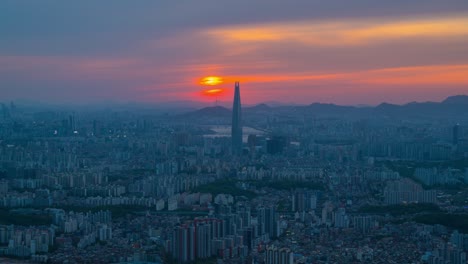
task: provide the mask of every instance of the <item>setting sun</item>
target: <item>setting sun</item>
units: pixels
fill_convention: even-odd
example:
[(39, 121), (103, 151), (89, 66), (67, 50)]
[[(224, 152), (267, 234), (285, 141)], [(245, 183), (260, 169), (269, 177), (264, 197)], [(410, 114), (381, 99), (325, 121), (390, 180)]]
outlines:
[(222, 84), (223, 82), (222, 78), (215, 76), (207, 76), (209, 77), (204, 77), (200, 82), (200, 84), (205, 85), (213, 86), (215, 85)]
[(216, 96), (221, 94), (224, 90), (219, 88), (215, 89), (204, 90), (203, 93), (204, 95), (209, 96)]

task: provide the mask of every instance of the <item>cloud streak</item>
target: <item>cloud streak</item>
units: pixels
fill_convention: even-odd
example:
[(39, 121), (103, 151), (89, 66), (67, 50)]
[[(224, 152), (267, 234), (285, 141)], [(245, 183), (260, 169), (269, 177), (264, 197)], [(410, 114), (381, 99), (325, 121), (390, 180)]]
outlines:
[(451, 17), (431, 19), (412, 19), (400, 21), (390, 21), (378, 19), (356, 19), (337, 21), (302, 21), (283, 23), (276, 23), (215, 28), (203, 32), (208, 36), (228, 44), (257, 43), (286, 42), (293, 42), (300, 43), (312, 46), (333, 46), (366, 45), (381, 41), (390, 41), (394, 39), (411, 38), (433, 38), (456, 37), (468, 37), (468, 16), (465, 14), (455, 17)]

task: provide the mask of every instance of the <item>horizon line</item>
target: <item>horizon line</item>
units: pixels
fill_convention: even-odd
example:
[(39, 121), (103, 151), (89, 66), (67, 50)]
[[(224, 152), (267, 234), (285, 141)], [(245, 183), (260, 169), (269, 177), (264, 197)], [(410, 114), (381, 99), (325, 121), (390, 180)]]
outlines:
[[(109, 100), (97, 101), (81, 102), (55, 101), (46, 102), (39, 100), (16, 99), (10, 100), (0, 101), (0, 104), (8, 104), (12, 103), (22, 105), (31, 106), (68, 107), (99, 106), (128, 105), (136, 105), (157, 107), (158, 103), (160, 105), (169, 106), (173, 103), (176, 108), (183, 108), (182, 103), (203, 105), (202, 108), (213, 106), (212, 107), (220, 106), (218, 107), (225, 107), (221, 104), (231, 105), (232, 101), (218, 101), (209, 102), (205, 101), (189, 100), (159, 101), (149, 102), (151, 101), (129, 101)], [(341, 104), (330, 102), (323, 102), (317, 101), (309, 103), (281, 102), (283, 101), (264, 101), (256, 103), (245, 103), (241, 106), (250, 107), (254, 107), (260, 105), (266, 105), (270, 107), (287, 106), (306, 106), (315, 104), (332, 105), (340, 106), (361, 107), (361, 108), (368, 107), (374, 107), (385, 104), (404, 106), (413, 103), (441, 103), (450, 98), (457, 97), (468, 97), (468, 94), (456, 94), (454, 95), (450, 95), (439, 101), (410, 101), (403, 103), (392, 103), (385, 101), (375, 104), (357, 103), (359, 104)], [(196, 106), (188, 105), (185, 107), (196, 108)]]

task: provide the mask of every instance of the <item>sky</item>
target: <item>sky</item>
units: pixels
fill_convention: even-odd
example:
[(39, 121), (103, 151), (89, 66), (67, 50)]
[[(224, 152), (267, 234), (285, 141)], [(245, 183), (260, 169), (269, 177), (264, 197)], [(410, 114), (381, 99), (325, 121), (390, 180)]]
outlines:
[[(23, 100), (68, 103), (206, 101), (232, 101), (234, 82), (240, 81), (242, 103), (252, 104), (271, 101), (304, 104), (318, 102), (351, 105), (357, 104), (400, 103), (415, 101), (439, 101), (450, 95), (468, 94), (468, 0), (398, 0), (386, 1), (364, 0), (291, 0), (249, 0), (221, 1), (217, 0), (139, 1), (108, 0), (52, 1), (1, 0), (0, 5), (0, 100)], [(208, 76), (218, 76), (221, 81), (208, 83), (202, 79)]]

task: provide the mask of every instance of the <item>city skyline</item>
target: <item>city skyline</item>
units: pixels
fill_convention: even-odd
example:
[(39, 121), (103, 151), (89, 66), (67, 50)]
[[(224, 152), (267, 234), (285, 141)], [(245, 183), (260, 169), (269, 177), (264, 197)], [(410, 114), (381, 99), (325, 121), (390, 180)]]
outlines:
[[(224, 4), (206, 0), (195, 3), (154, 3), (150, 2), (130, 3), (115, 1), (111, 6), (104, 2), (91, 5), (86, 3), (60, 4), (45, 1), (27, 4), (15, 1), (5, 1), (0, 4), (0, 14), (5, 23), (0, 28), (2, 39), (0, 46), (0, 96), (6, 100), (26, 100), (57, 103), (136, 102), (198, 101), (211, 102), (214, 97), (203, 92), (209, 88), (226, 91), (217, 95), (217, 100), (228, 102), (233, 91), (229, 84), (238, 79), (249, 88), (243, 91), (245, 104), (253, 104), (271, 101), (306, 104), (316, 102), (350, 105), (363, 104), (374, 105), (384, 102), (400, 104), (416, 101), (440, 101), (449, 96), (468, 93), (468, 22), (468, 2), (454, 0), (442, 3), (438, 1), (412, 2), (401, 1), (381, 2), (357, 1), (351, 6), (343, 1), (299, 1), (293, 5), (274, 0), (265, 6), (260, 2), (240, 1)], [(219, 76), (224, 81), (208, 87), (200, 81), (209, 76)]]
[(130, 1), (126, 0), (34, 1), (2, 0), (0, 10), (0, 263), (13, 263), (226, 264), (296, 264), (361, 263), (468, 264), (468, 80), (468, 0), (417, 0), (413, 1), (335, 0), (236, 0)]

